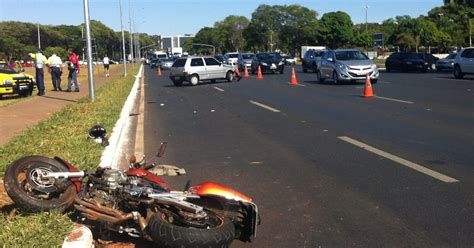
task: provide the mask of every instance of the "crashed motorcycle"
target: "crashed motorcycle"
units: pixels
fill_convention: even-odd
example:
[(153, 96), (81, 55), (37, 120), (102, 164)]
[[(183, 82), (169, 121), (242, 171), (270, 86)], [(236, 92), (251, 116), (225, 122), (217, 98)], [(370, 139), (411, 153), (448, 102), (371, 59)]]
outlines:
[[(174, 191), (159, 177), (150, 171), (156, 164), (148, 164), (143, 160), (131, 159), (129, 169), (125, 171), (109, 168), (100, 168), (95, 171), (80, 171), (67, 161), (58, 157), (53, 159), (41, 156), (27, 156), (14, 161), (6, 170), (4, 184), (6, 191), (19, 208), (30, 212), (75, 209), (83, 219), (96, 227), (110, 231), (128, 234), (135, 237), (142, 237), (154, 242), (160, 247), (228, 247), (235, 238), (245, 242), (256, 236), (259, 219), (257, 206), (249, 197), (230, 188), (215, 182), (206, 182), (191, 186), (187, 185), (183, 191)], [(162, 144), (157, 157), (163, 156), (166, 144)]]

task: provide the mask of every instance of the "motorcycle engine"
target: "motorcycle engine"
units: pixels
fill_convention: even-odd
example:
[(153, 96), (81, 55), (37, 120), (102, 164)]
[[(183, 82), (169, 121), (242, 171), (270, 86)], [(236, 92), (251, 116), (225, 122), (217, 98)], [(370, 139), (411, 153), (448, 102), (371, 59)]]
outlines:
[(89, 188), (89, 197), (94, 199), (97, 202), (102, 205), (110, 207), (115, 207), (118, 199), (117, 194), (118, 190), (122, 188), (127, 181), (127, 177), (123, 172), (119, 170), (111, 169), (107, 168), (102, 171), (97, 176), (90, 177)]

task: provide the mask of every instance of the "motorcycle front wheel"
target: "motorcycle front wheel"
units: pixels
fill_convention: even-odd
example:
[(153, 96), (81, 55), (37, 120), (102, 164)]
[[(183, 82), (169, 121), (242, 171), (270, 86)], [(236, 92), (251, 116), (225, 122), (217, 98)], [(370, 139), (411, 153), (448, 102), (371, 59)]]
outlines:
[(168, 214), (159, 212), (152, 217), (147, 227), (147, 233), (158, 246), (167, 248), (176, 247), (184, 248), (193, 247), (200, 248), (198, 247), (216, 248), (229, 247), (235, 236), (235, 227), (231, 220), (223, 217), (217, 216), (214, 212), (206, 211), (209, 217), (207, 227), (198, 228), (184, 225), (182, 222), (178, 221)]
[(4, 178), (4, 186), (7, 193), (17, 206), (23, 210), (29, 212), (36, 212), (56, 210), (62, 211), (68, 208), (72, 203), (77, 195), (75, 186), (71, 183), (66, 184), (65, 188), (61, 190), (58, 189), (58, 185), (55, 179), (43, 179), (40, 175), (45, 172), (64, 172), (68, 171), (67, 167), (63, 165), (59, 162), (53, 159), (41, 156), (27, 156), (14, 161), (6, 170)]

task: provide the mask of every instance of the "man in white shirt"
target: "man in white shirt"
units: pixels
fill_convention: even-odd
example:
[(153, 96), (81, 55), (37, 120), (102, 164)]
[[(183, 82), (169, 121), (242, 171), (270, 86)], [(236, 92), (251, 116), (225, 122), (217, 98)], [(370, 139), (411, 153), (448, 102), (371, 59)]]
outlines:
[(60, 84), (61, 83), (62, 65), (62, 61), (60, 57), (53, 53), (53, 55), (48, 58), (48, 60), (50, 64), (50, 71), (52, 79), (53, 89), (54, 87), (53, 91), (62, 91)]
[(105, 57), (103, 59), (103, 63), (106, 74), (106, 77), (109, 77), (109, 68), (110, 60), (107, 56), (106, 54)]

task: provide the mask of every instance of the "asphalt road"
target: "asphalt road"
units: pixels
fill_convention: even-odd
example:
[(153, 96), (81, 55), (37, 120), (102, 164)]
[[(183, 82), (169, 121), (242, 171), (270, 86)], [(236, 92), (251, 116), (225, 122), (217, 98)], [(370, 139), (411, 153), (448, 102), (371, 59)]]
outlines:
[(165, 72), (163, 77), (158, 77), (147, 67), (145, 71), (145, 153), (151, 156), (163, 140), (169, 143), (163, 163), (184, 167), (188, 174), (184, 176), (166, 178), (172, 187), (180, 191), (188, 179), (195, 183), (210, 180), (220, 182), (251, 196), (259, 206), (262, 219), (257, 238), (251, 243), (234, 242), (234, 247), (474, 247), (474, 79), (455, 80), (449, 73), (382, 73), (378, 84), (373, 86), (378, 98), (362, 98), (363, 84), (334, 85), (331, 81), (319, 84), (314, 73), (303, 74), (297, 67), (298, 86), (290, 86), (290, 68), (282, 75), (265, 74), (261, 82), (254, 76), (231, 83), (224, 82), (202, 84), (194, 87), (174, 87)]

